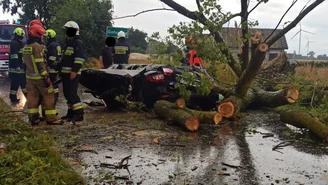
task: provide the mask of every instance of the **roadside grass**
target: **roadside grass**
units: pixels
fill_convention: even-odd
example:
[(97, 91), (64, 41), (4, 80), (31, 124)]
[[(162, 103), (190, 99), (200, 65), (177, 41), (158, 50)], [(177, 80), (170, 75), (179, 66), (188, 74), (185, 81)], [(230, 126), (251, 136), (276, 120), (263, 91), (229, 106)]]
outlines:
[(71, 168), (71, 167), (61, 156), (57, 150), (53, 134), (47, 131), (35, 130), (30, 128), (19, 118), (17, 114), (10, 113), (10, 108), (0, 97), (0, 143), (7, 145), (5, 150), (0, 150), (0, 184), (5, 185), (25, 185), (29, 184), (48, 185), (65, 185), (63, 184), (72, 185), (85, 184), (83, 178)]
[(327, 78), (328, 76), (328, 67), (322, 66), (324, 67), (316, 67), (309, 65), (299, 66), (295, 68), (295, 74), (286, 79), (292, 83), (285, 85), (277, 85), (276, 88), (279, 89), (283, 88), (287, 86), (293, 86), (299, 89), (300, 93), (300, 97), (296, 104), (286, 105), (276, 108), (277, 112), (284, 111), (290, 109), (294, 109), (307, 112), (313, 116), (317, 118), (322, 122), (328, 126), (328, 92), (327, 88), (328, 84)]

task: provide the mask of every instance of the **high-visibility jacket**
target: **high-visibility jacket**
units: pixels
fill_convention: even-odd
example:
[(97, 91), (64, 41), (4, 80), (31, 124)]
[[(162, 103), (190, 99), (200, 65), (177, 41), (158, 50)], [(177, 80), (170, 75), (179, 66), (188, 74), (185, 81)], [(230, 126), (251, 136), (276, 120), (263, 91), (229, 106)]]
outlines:
[(26, 78), (32, 80), (36, 80), (45, 79), (49, 76), (47, 72), (46, 66), (46, 62), (43, 56), (44, 54), (44, 50), (42, 46), (37, 42), (33, 42), (33, 43), (26, 45), (23, 49), (23, 60), (26, 66)]
[[(10, 49), (9, 56), (10, 54), (9, 61), (9, 71), (7, 72), (14, 73), (20, 73), (24, 74), (25, 72), (25, 67), (22, 61), (22, 53), (24, 45), (22, 41), (18, 40), (15, 38), (11, 41), (10, 45)], [(21, 68), (21, 71), (16, 71), (16, 68), (19, 68), (17, 67)]]
[(63, 74), (70, 74), (72, 71), (78, 73), (76, 74), (81, 74), (81, 69), (83, 64), (85, 60), (84, 45), (82, 41), (79, 36), (75, 36), (75, 38), (71, 40), (66, 40), (66, 44), (63, 50), (63, 54), (62, 59), (60, 63), (60, 73)]

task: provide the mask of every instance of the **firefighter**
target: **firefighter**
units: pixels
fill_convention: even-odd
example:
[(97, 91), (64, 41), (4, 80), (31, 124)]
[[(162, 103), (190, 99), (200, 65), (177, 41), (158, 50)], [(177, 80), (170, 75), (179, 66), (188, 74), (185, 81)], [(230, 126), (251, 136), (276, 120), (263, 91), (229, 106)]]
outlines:
[(45, 119), (48, 125), (59, 125), (63, 124), (63, 121), (56, 119), (56, 111), (54, 101), (54, 90), (46, 68), (46, 62), (43, 57), (44, 53), (43, 47), (40, 44), (46, 31), (42, 26), (38, 25), (31, 25), (29, 32), (29, 37), (27, 41), (26, 45), (23, 50), (23, 59), (26, 66), (26, 73), (27, 83), (26, 88), (28, 93), (27, 98), (28, 116), (32, 126), (36, 125), (40, 123), (39, 116), (39, 111), (38, 106), (39, 96), (41, 95), (43, 99), (42, 104), (45, 110)]
[(26, 98), (26, 90), (25, 67), (22, 61), (22, 53), (24, 45), (22, 41), (25, 35), (25, 33), (23, 29), (19, 27), (15, 29), (13, 33), (14, 37), (11, 42), (10, 45), (10, 50), (9, 69), (9, 73), (11, 80), (10, 95), (10, 99), (12, 103), (17, 103), (20, 101), (17, 97), (17, 92), (19, 88), (20, 87), (22, 91)]
[(68, 110), (66, 115), (62, 117), (63, 120), (67, 120), (74, 125), (76, 121), (83, 121), (84, 117), (84, 113), (83, 106), (80, 99), (79, 95), (77, 93), (78, 86), (81, 73), (81, 67), (85, 60), (84, 45), (79, 35), (79, 27), (77, 23), (73, 21), (68, 21), (64, 26), (66, 33), (67, 37), (64, 49), (63, 50), (63, 54), (62, 59), (58, 67), (60, 76), (61, 76), (63, 85), (63, 90), (64, 96), (67, 101)]
[[(47, 38), (46, 47), (46, 55), (48, 70), (49, 76), (52, 83), (58, 80), (58, 73), (59, 72), (55, 71), (56, 66), (60, 60), (61, 58), (61, 47), (57, 41), (56, 40), (56, 32), (52, 29), (47, 29), (46, 32), (45, 37)], [(58, 84), (54, 85), (53, 85), (55, 96), (55, 104), (57, 103), (58, 99), (58, 95), (59, 91), (58, 88)]]
[(124, 32), (123, 31), (119, 31), (117, 36), (118, 40), (113, 48), (112, 54), (113, 53), (114, 64), (128, 64), (128, 60), (130, 55), (130, 47), (128, 43), (126, 41), (126, 36)]

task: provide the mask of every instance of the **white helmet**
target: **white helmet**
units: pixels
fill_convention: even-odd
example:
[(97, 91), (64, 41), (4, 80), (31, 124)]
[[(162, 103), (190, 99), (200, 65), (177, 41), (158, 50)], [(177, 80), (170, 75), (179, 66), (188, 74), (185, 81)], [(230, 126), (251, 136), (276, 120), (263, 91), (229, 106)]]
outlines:
[(64, 25), (64, 29), (71, 28), (73, 28), (77, 30), (76, 36), (77, 35), (79, 35), (79, 25), (74, 21), (69, 21)]
[(118, 32), (117, 38), (118, 37), (119, 38), (124, 37), (125, 39), (126, 36), (124, 32), (122, 31)]

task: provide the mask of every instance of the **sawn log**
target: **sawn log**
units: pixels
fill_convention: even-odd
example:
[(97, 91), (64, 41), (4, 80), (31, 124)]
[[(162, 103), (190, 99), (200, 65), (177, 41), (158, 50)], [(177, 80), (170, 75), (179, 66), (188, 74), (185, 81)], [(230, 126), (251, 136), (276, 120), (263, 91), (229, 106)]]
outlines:
[(197, 131), (199, 127), (199, 121), (196, 116), (193, 115), (189, 113), (182, 109), (177, 108), (175, 104), (162, 100), (160, 100), (155, 103), (153, 108), (156, 114), (159, 118), (167, 120), (180, 126), (181, 127), (186, 129), (190, 131)]
[(308, 113), (297, 110), (288, 110), (280, 113), (280, 119), (281, 121), (299, 128), (306, 128), (308, 129), (314, 134), (325, 141), (328, 142), (328, 126), (323, 123), (309, 114)]

